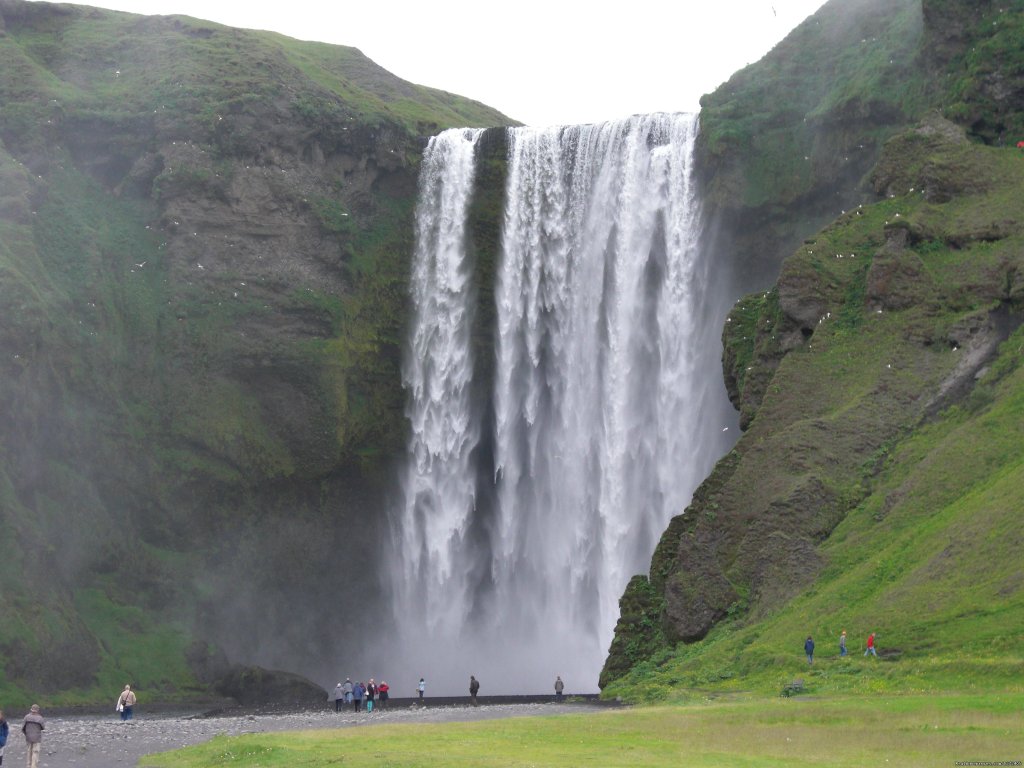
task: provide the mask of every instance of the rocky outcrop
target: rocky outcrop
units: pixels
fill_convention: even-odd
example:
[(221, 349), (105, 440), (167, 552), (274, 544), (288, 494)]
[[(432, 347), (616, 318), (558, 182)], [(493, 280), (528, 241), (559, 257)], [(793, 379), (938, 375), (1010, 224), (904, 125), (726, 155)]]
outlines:
[(327, 699), (327, 691), (303, 677), (292, 673), (270, 670), (259, 667), (236, 667), (214, 684), (213, 689), (216, 693), (234, 700), (241, 706), (246, 707), (297, 709), (321, 706)]

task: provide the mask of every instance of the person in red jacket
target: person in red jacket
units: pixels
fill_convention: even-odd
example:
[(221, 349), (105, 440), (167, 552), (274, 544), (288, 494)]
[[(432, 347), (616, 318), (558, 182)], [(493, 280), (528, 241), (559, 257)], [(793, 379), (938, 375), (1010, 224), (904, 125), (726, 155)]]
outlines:
[(867, 642), (867, 646), (866, 650), (864, 654), (866, 656), (870, 654), (877, 658), (877, 655), (875, 647), (875, 634), (873, 631), (868, 637)]
[(380, 709), (384, 710), (387, 709), (387, 704), (389, 697), (389, 686), (383, 679), (377, 687), (378, 696)]

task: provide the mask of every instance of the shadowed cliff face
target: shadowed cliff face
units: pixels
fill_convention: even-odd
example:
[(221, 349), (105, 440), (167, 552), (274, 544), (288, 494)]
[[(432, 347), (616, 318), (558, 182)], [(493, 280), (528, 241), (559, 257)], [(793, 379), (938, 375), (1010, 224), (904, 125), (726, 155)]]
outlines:
[(98, 10), (7, 1), (0, 3), (0, 369), (0, 521), (12, 551), (0, 568), (20, 598), (0, 630), (8, 684), (25, 695), (112, 684), (101, 675), (182, 690), (202, 674), (185, 664), (186, 635), (164, 621), (179, 620), (233, 658), (319, 674), (313, 660), (331, 661), (343, 640), (357, 637), (367, 622), (379, 622), (376, 552), (392, 457), (403, 445), (403, 397), (398, 366), (407, 310), (406, 286), (420, 141), (416, 132), (454, 123), (509, 122), (491, 109), (396, 80), (354, 51), (177, 18), (146, 18)]

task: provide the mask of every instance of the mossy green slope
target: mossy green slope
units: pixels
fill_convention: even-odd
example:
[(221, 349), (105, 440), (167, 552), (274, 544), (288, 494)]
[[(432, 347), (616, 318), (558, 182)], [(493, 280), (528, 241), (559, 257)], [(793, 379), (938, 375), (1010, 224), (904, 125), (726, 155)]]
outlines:
[[(1024, 501), (1024, 461), (1020, 449), (1024, 417), (1024, 223), (1020, 218), (1024, 156), (1017, 150), (980, 147), (967, 142), (954, 126), (933, 117), (918, 130), (890, 141), (874, 179), (885, 200), (849, 212), (809, 241), (786, 261), (776, 289), (740, 300), (725, 329), (727, 367), (749, 428), (664, 536), (651, 566), (652, 593), (637, 579), (623, 602), (640, 600), (643, 610), (624, 613), (605, 673), (605, 693), (636, 699), (678, 697), (680, 689), (704, 686), (772, 691), (801, 676), (812, 691), (933, 690), (1019, 690), (1024, 683), (1024, 647), (1016, 628), (1024, 621), (1024, 578), (1013, 552), (1020, 542), (1019, 511)], [(883, 658), (862, 659), (863, 639), (875, 630)], [(808, 634), (818, 640), (818, 659), (810, 670), (801, 649)], [(847, 629), (854, 657), (836, 659), (839, 632)]]
[(232, 657), (271, 664), (321, 658), (358, 625), (333, 633), (328, 615), (315, 606), (368, 604), (377, 586), (370, 568), (323, 572), (338, 552), (370, 552), (383, 524), (378, 514), (390, 463), (403, 443), (403, 403), (398, 366), (407, 309), (406, 279), (422, 136), (455, 125), (505, 125), (512, 121), (482, 104), (396, 79), (352, 48), (295, 41), (273, 33), (233, 29), (185, 17), (145, 17), (77, 6), (4, 0), (0, 5), (0, 512), (4, 548), (0, 561), (8, 603), (0, 629), (0, 696), (6, 704), (103, 701), (130, 680), (168, 699), (207, 692), (208, 673), (185, 658), (210, 659), (208, 641), (224, 646)]

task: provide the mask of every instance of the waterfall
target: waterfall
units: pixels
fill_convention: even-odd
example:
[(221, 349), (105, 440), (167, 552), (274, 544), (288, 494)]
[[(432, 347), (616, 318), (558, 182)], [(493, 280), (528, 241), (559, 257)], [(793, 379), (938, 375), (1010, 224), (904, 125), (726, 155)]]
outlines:
[[(698, 126), (694, 116), (658, 114), (587, 126), (511, 129), (502, 252), (495, 288), (494, 381), (488, 404), (473, 404), (469, 395), (473, 371), (469, 341), (473, 301), (462, 231), (472, 180), (472, 133), (450, 131), (435, 139), (424, 158), (413, 283), (416, 320), (406, 372), (412, 430), (403, 511), (396, 530), (405, 566), (395, 590), (400, 635), (411, 633), (403, 647), (415, 646), (440, 677), (491, 676), (493, 693), (547, 690), (556, 673), (572, 679), (571, 690), (593, 690), (617, 620), (619, 595), (632, 574), (646, 571), (658, 537), (726, 447), (718, 333), (723, 315), (708, 287), (708, 265), (700, 250), (700, 210), (692, 176), (692, 152)], [(483, 482), (493, 500), (486, 508), (475, 501)], [(486, 445), (490, 461), (473, 461), (472, 453)]]
[(474, 150), (480, 131), (451, 129), (430, 140), (421, 166), (411, 287), (414, 310), (411, 338), (403, 370), (403, 383), (409, 394), (407, 413), (410, 429), (407, 469), (403, 480), (404, 502), (397, 524), (396, 562), (402, 573), (396, 581), (395, 604), (403, 609), (400, 626), (458, 626), (465, 618), (459, 610), (469, 599), (466, 575), (456, 568), (464, 534), (475, 508), (475, 483), (469, 457), (478, 440), (480, 425), (473, 417), (470, 388), (474, 369), (469, 347), (474, 305), (470, 268), (466, 261), (464, 228), (474, 176)]

